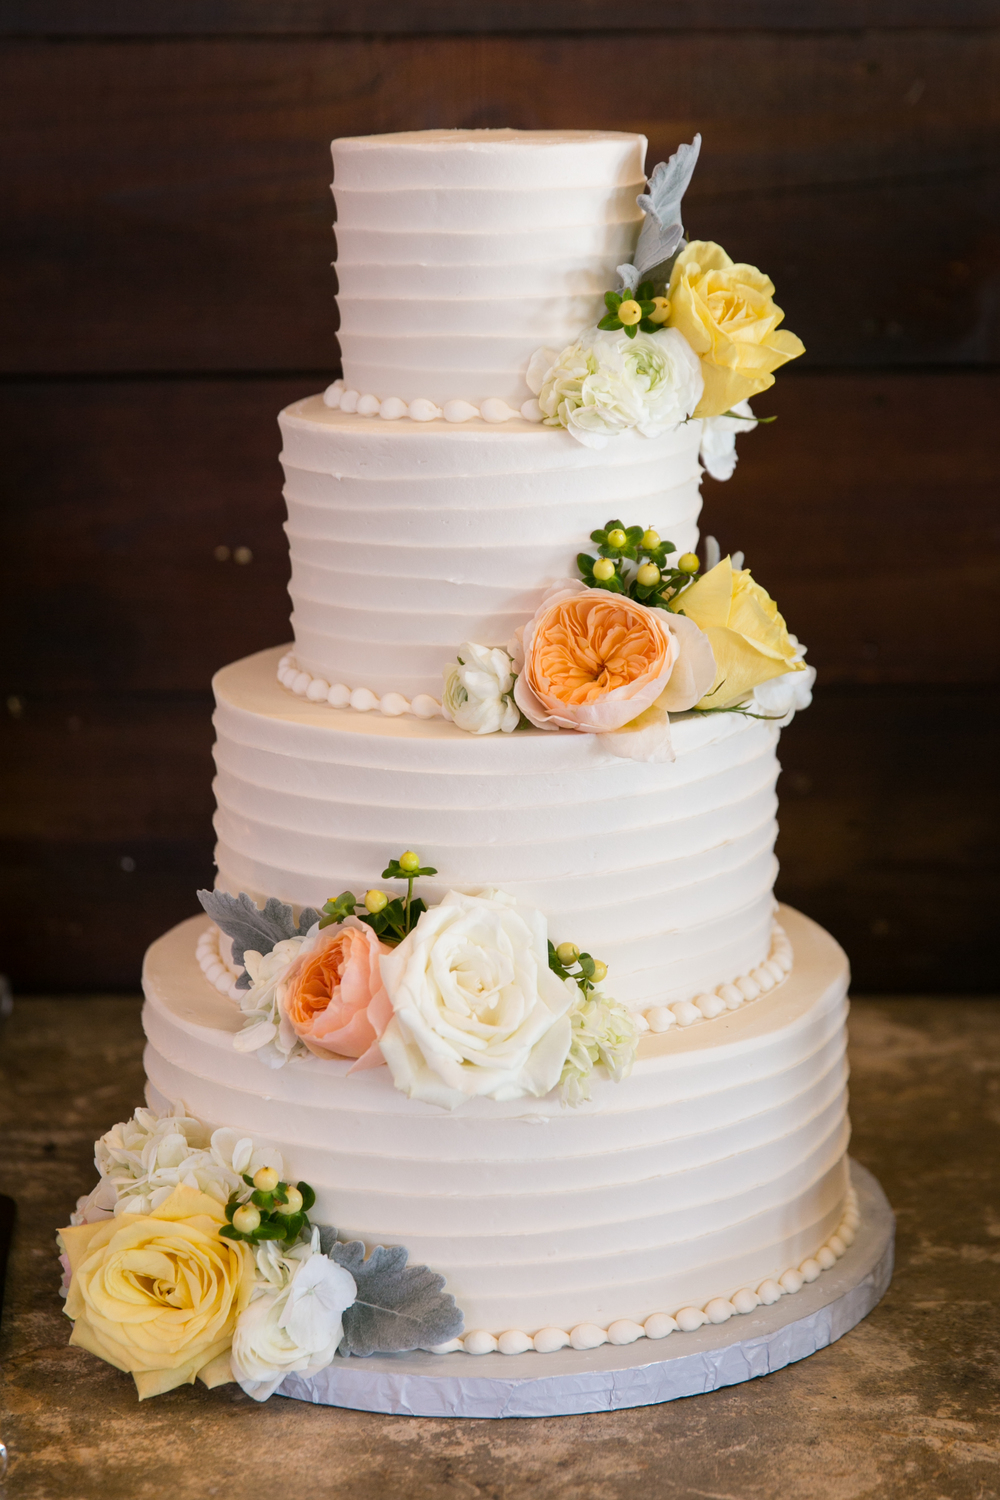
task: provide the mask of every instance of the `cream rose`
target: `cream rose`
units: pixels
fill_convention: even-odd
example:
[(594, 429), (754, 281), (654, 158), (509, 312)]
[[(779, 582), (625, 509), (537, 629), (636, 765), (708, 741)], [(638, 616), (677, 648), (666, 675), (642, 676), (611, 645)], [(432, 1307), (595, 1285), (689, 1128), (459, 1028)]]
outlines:
[(502, 1101), (545, 1094), (558, 1083), (571, 1041), (568, 1013), (579, 992), (572, 980), (561, 981), (548, 967), (546, 922), (541, 913), (502, 893), (472, 897), (451, 891), (440, 905), (423, 913), (413, 931), (381, 961), (382, 974), (394, 1013), (381, 1037), (381, 1049), (397, 1087), (411, 1097), (451, 1109), (473, 1097), (486, 1096)]
[(582, 582), (567, 581), (554, 587), (512, 645), (519, 674), (513, 695), (523, 713), (537, 727), (548, 730), (569, 729), (602, 735), (602, 745), (620, 757), (644, 760), (671, 759), (668, 713), (691, 709), (714, 678), (715, 665), (708, 639), (689, 621), (607, 591), (590, 588)]
[(712, 242), (692, 241), (674, 262), (669, 288), (670, 326), (678, 330), (700, 358), (705, 388), (693, 415), (711, 418), (731, 410), (735, 404), (765, 390), (775, 383), (772, 371), (804, 352), (804, 344), (793, 334), (779, 327), (785, 313), (773, 302), (774, 284), (754, 266), (734, 263), (720, 246)]
[(228, 1357), (237, 1320), (249, 1301), (254, 1281), (254, 1260), (248, 1244), (221, 1239), (217, 1230), (226, 1222), (221, 1203), (204, 1193), (181, 1185), (150, 1215), (135, 1215), (65, 1228), (59, 1233), (72, 1275), (64, 1311), (74, 1322), (71, 1343), (132, 1374), (141, 1400), (200, 1378), (210, 1387), (232, 1379)]
[(702, 630), (711, 644), (717, 669), (713, 686), (696, 706), (700, 708), (722, 708), (741, 701), (760, 684), (786, 673), (806, 671), (774, 601), (752, 578), (749, 570), (734, 570), (729, 556), (677, 596), (675, 607)]

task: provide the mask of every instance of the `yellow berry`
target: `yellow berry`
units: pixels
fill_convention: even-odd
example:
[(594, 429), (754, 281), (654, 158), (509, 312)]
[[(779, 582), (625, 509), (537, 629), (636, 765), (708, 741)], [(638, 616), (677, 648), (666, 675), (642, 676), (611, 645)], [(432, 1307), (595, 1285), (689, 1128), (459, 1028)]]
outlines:
[(412, 851), (407, 851), (400, 856), (399, 863), (401, 869), (409, 873), (416, 871), (420, 866), (420, 860), (418, 855)]
[(232, 1222), (235, 1229), (244, 1234), (249, 1234), (255, 1231), (260, 1225), (261, 1217), (257, 1208), (253, 1205), (248, 1203), (237, 1209), (234, 1213)]
[(643, 587), (651, 587), (658, 583), (661, 576), (660, 570), (654, 563), (648, 562), (639, 567), (637, 573), (637, 582)]
[(670, 301), (665, 297), (660, 296), (652, 299), (654, 303), (654, 311), (649, 315), (652, 322), (659, 324), (665, 323), (670, 314)]
[(625, 546), (627, 542), (627, 537), (626, 533), (623, 529), (616, 527), (607, 533), (607, 540), (609, 545), (615, 548), (621, 548)]
[(698, 572), (700, 565), (698, 555), (692, 552), (688, 552), (679, 557), (676, 565), (678, 570), (688, 574), (692, 574)]
[(382, 891), (373, 889), (366, 892), (364, 903), (367, 910), (370, 914), (376, 914), (381, 911), (387, 906), (389, 899), (387, 895)]
[(569, 966), (575, 963), (579, 957), (580, 951), (576, 945), (570, 942), (562, 942), (556, 949), (556, 955), (560, 963), (564, 966)]
[(615, 566), (612, 560), (604, 558), (600, 558), (596, 560), (593, 569), (593, 574), (596, 579), (600, 581), (607, 581), (615, 574)]
[(660, 536), (654, 529), (650, 528), (645, 531), (642, 538), (642, 548), (647, 551), (652, 551), (659, 547), (661, 540)]
[(625, 326), (632, 326), (639, 323), (643, 315), (640, 304), (632, 299), (627, 299), (620, 304), (617, 311), (618, 320)]
[(286, 1203), (274, 1205), (278, 1212), (284, 1215), (294, 1215), (301, 1211), (303, 1204), (302, 1194), (296, 1187), (289, 1185), (286, 1189)]
[(273, 1167), (260, 1167), (254, 1175), (253, 1182), (255, 1188), (263, 1192), (273, 1192), (279, 1182), (279, 1174)]
[(593, 973), (591, 977), (593, 983), (599, 983), (604, 980), (607, 975), (608, 969), (606, 964), (602, 961), (598, 960), (593, 960)]

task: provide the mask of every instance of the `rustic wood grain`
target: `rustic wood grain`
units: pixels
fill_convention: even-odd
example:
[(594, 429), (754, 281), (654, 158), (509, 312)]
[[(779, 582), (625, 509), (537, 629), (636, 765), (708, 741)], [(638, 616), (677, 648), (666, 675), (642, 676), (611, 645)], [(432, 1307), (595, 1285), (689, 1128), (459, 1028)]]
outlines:
[(720, 31), (555, 35), (370, 37), (11, 42), (0, 57), (1, 118), (18, 148), (5, 156), (0, 234), (2, 369), (13, 372), (332, 369), (335, 364), (329, 141), (335, 135), (444, 125), (620, 128), (646, 131), (653, 163), (701, 129), (706, 146), (688, 202), (688, 230), (766, 268), (813, 365), (980, 364), (998, 358), (998, 307), (1000, 31), (922, 28), (900, 31)]
[[(0, 387), (0, 423), (8, 434), (5, 465), (10, 497), (7, 542), (18, 562), (0, 596), (0, 623), (8, 658), (7, 691), (26, 696), (65, 690), (202, 691), (223, 663), (290, 638), (277, 411), (316, 385), (306, 378), (253, 381), (34, 382)], [(705, 480), (702, 525), (728, 550), (741, 549), (782, 608), (827, 683), (964, 683), (982, 693), (998, 676), (994, 638), (1000, 534), (995, 514), (1000, 461), (993, 433), (1000, 386), (997, 373), (794, 376), (788, 371), (757, 405), (779, 419), (740, 440), (741, 463), (727, 485)], [(963, 621), (963, 639), (926, 623), (932, 595), (941, 590), (955, 600)], [(233, 560), (242, 545), (253, 554), (245, 566)]]
[(800, 0), (632, 0), (625, 17), (615, 0), (482, 0), (473, 7), (465, 0), (288, 0), (182, 0), (138, 6), (131, 0), (4, 0), (0, 10), (0, 35), (202, 36), (216, 34), (377, 34), (620, 31), (624, 18), (630, 30), (743, 29), (915, 28), (922, 26), (979, 27), (997, 24), (997, 7), (993, 0), (812, 0), (806, 5)]

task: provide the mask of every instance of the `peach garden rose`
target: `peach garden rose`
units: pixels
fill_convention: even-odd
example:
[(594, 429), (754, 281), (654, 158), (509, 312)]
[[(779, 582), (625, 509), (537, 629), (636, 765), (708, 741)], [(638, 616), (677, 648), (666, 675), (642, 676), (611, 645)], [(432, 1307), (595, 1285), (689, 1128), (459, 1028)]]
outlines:
[(390, 951), (367, 925), (359, 923), (321, 931), (307, 946), (288, 971), (283, 983), (283, 1006), (290, 1025), (310, 1050), (321, 1056), (335, 1055), (359, 1059), (358, 1068), (380, 1065), (382, 1061), (376, 1038), (392, 1012), (381, 978), (379, 958)]
[[(569, 729), (606, 736), (606, 747), (628, 758), (660, 758), (664, 733), (669, 747), (668, 713), (692, 708), (715, 677), (715, 664), (707, 639), (689, 620), (580, 583), (569, 581), (554, 588), (515, 642), (515, 666), (519, 673), (514, 691), (515, 701), (534, 726), (548, 730)], [(644, 743), (616, 741), (609, 738), (655, 708), (655, 736), (646, 735)]]

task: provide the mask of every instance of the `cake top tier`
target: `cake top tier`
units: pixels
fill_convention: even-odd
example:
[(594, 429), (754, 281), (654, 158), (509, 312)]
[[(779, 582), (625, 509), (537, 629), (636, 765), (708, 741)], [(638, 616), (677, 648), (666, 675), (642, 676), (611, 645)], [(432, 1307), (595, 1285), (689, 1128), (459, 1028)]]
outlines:
[(361, 396), (480, 404), (496, 397), (517, 411), (530, 396), (524, 377), (531, 355), (541, 346), (564, 347), (603, 315), (603, 293), (617, 284), (616, 266), (631, 259), (643, 217), (635, 199), (644, 187), (645, 138), (641, 135), (582, 131), (433, 131), (340, 139), (333, 142), (341, 346), (346, 384)]
[(405, 190), (431, 187), (454, 188), (500, 188), (526, 190), (565, 187), (623, 185), (644, 184), (643, 166), (647, 141), (643, 135), (617, 132), (560, 131), (438, 130), (339, 138), (331, 143), (337, 188), (364, 191)]

